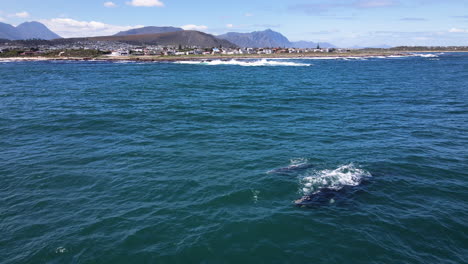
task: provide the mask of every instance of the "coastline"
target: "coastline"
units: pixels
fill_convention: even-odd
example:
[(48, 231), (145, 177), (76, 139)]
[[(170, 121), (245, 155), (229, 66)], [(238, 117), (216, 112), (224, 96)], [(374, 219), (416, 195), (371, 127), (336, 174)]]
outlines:
[(414, 52), (390, 51), (368, 52), (370, 51), (339, 53), (300, 53), (260, 54), (238, 55), (193, 55), (171, 56), (109, 56), (87, 57), (61, 57), (57, 56), (51, 57), (40, 56), (22, 57), (0, 57), (0, 61), (83, 61), (102, 61), (106, 62), (123, 61), (158, 62), (194, 61), (213, 60), (257, 59), (290, 59), (313, 58), (348, 58), (353, 57), (358, 58), (377, 57), (400, 56), (408, 56), (415, 53), (427, 53), (454, 52), (452, 51), (424, 51)]

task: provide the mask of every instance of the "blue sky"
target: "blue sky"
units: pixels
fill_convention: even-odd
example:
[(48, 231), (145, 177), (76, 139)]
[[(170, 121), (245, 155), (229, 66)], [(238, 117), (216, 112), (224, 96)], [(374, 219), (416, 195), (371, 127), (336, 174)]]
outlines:
[(340, 46), (403, 45), (468, 45), (468, 0), (292, 0), (285, 1), (273, 0), (260, 0), (252, 1), (244, 0), (226, 1), (204, 0), (195, 1), (181, 0), (27, 0), (0, 0), (0, 21), (16, 25), (25, 21), (40, 21), (63, 37), (93, 36), (114, 34), (119, 31), (142, 26), (175, 26), (198, 30), (213, 34), (220, 34), (228, 32), (248, 32), (270, 28), (283, 34), (293, 41), (302, 40), (328, 42)]

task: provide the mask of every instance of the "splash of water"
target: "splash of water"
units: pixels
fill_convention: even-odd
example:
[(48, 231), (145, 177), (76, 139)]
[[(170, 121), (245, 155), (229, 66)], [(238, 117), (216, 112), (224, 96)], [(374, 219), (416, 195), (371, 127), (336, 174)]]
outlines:
[(357, 186), (365, 179), (373, 176), (367, 171), (363, 169), (357, 167), (352, 163), (349, 164), (343, 165), (335, 169), (315, 170), (306, 176), (300, 179), (301, 191), (304, 195), (308, 195), (312, 193), (316, 193), (325, 188), (335, 190), (339, 190), (346, 186)]

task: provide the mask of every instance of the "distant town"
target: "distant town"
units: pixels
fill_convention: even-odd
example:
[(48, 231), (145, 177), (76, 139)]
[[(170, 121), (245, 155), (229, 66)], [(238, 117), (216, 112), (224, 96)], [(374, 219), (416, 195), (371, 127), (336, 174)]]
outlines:
[(4, 42), (0, 44), (0, 56), (59, 56), (66, 56), (70, 54), (75, 54), (80, 56), (85, 55), (130, 56), (176, 56), (199, 55), (250, 55), (254, 54), (261, 55), (288, 53), (298, 54), (301, 53), (327, 53), (336, 52), (341, 53), (350, 52), (350, 49), (330, 48), (322, 48), (320, 47), (303, 49), (297, 48), (247, 48), (215, 47), (207, 48), (196, 46), (168, 45), (134, 45), (120, 42), (100, 41), (79, 41), (65, 44), (47, 45), (34, 43), (43, 41), (25, 40), (27, 41)]
[[(185, 56), (196, 55), (200, 56), (219, 55), (261, 55), (284, 54), (310, 54), (331, 53), (352, 53), (358, 51), (354, 49), (332, 48), (321, 48), (319, 44), (316, 48), (250, 48), (246, 47), (242, 48), (222, 47), (223, 46), (207, 48), (196, 46), (168, 45), (137, 45), (119, 42), (103, 41), (79, 41), (62, 44), (41, 44), (41, 40), (26, 40), (22, 41), (0, 42), (0, 57), (36, 57), (40, 56), (51, 57), (95, 57), (99, 56), (116, 57), (149, 56)], [(386, 50), (390, 51), (406, 51), (410, 52), (425, 51), (467, 51), (468, 47), (398, 47)], [(372, 52), (383, 52), (383, 49), (366, 49), (363, 51)]]

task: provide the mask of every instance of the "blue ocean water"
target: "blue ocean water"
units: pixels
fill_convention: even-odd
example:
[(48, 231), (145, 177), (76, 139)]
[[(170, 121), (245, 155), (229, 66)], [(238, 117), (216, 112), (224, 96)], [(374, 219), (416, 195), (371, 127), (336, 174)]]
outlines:
[[(162, 63), (63, 62), (0, 62), (0, 263), (387, 263), (468, 263), (468, 54), (451, 53), (431, 56), (355, 59), (315, 59)], [(305, 195), (322, 198), (309, 206), (295, 206), (294, 201)], [(331, 189), (333, 196), (321, 196)]]

